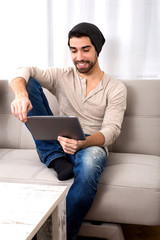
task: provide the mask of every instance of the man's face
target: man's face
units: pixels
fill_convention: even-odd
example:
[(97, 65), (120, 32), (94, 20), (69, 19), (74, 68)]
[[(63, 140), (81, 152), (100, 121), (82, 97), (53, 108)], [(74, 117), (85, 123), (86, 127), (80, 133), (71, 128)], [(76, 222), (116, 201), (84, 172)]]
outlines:
[(76, 38), (78, 37), (74, 37), (70, 38), (70, 45), (71, 57), (74, 64), (79, 73), (87, 73), (93, 68), (97, 61), (97, 53), (94, 46), (92, 44), (89, 37), (84, 37)]

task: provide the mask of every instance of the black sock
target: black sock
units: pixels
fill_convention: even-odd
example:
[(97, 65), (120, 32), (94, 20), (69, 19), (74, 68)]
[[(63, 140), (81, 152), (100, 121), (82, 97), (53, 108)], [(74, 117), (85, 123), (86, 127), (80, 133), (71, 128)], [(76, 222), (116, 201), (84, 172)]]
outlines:
[(51, 167), (57, 172), (58, 176), (58, 178), (60, 181), (67, 180), (73, 177), (74, 176), (73, 171), (73, 165), (69, 160), (64, 157), (60, 157), (60, 158), (55, 159), (50, 163), (49, 167)]

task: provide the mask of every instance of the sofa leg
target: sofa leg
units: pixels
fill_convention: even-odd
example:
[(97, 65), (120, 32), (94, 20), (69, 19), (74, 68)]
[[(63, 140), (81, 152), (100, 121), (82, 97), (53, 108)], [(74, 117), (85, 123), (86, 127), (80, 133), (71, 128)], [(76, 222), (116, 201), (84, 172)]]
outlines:
[(122, 230), (120, 225), (118, 224), (106, 223), (102, 223), (98, 225), (95, 225), (90, 222), (84, 222), (81, 227), (78, 235), (80, 236), (87, 237), (91, 237), (102, 238), (108, 240), (124, 240), (124, 238)]

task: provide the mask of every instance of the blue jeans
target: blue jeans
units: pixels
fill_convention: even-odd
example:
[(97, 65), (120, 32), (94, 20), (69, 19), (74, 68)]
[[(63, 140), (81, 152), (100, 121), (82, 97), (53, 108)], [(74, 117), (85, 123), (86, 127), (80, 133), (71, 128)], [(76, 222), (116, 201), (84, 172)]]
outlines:
[[(80, 150), (73, 155), (66, 154), (57, 140), (51, 140), (47, 141), (37, 140), (34, 139), (39, 156), (41, 161), (49, 167), (49, 164), (55, 159), (64, 156), (70, 160), (74, 165), (74, 181), (68, 192), (66, 200), (67, 224), (67, 240), (75, 240), (77, 236), (80, 227), (94, 200), (97, 190), (98, 183), (102, 172), (104, 168), (107, 158), (107, 154), (104, 148), (96, 146), (89, 147), (84, 149)], [(53, 115), (49, 107), (48, 102), (45, 96), (41, 86), (35, 79), (31, 78), (30, 77), (27, 87), (28, 94), (33, 107), (31, 111), (27, 114), (30, 116), (37, 115)]]

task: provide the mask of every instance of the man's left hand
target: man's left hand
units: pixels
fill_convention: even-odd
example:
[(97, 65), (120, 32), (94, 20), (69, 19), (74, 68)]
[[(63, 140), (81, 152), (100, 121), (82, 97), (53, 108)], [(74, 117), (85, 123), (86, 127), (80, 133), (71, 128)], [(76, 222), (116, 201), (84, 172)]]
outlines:
[(81, 142), (82, 142), (84, 141), (74, 140), (76, 139), (71, 139), (64, 137), (58, 136), (57, 140), (58, 140), (62, 147), (65, 153), (69, 154), (73, 154), (72, 155), (76, 153), (81, 147)]

